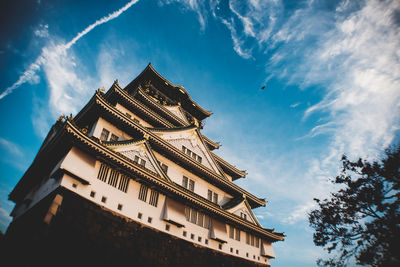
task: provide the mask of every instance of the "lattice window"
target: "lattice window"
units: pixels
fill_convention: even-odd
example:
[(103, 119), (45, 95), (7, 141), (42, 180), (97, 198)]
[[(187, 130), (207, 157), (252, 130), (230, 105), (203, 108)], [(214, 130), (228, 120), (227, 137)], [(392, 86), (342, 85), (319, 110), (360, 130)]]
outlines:
[(118, 189), (126, 193), (128, 188), (129, 181), (129, 177), (125, 175), (122, 175), (121, 173), (120, 179), (119, 186), (118, 184)]
[(151, 190), (150, 198), (149, 203), (151, 205), (157, 207), (159, 194), (157, 191)]
[(99, 171), (98, 176), (97, 178), (102, 181), (105, 182), (106, 182), (106, 181), (108, 174), (110, 168), (106, 165), (105, 164), (101, 164), (100, 167)]
[(110, 176), (109, 174), (108, 184), (114, 187), (116, 187), (118, 182), (119, 177), (119, 173), (115, 170), (111, 169)]
[(218, 203), (218, 194), (214, 192), (213, 195), (213, 201), (214, 203)]
[(234, 239), (234, 227), (230, 226), (229, 229), (229, 238)]
[(139, 191), (139, 195), (138, 198), (143, 201), (146, 202), (147, 198), (148, 187), (147, 186), (142, 184)]
[(197, 220), (197, 211), (196, 210), (192, 210), (191, 213), (191, 222), (195, 224), (196, 224)]
[(208, 190), (207, 197), (208, 200), (211, 201), (212, 201), (213, 192), (210, 190)]
[(100, 136), (100, 140), (105, 141), (107, 141), (108, 137), (110, 133), (111, 132), (106, 129), (104, 127)]
[(240, 234), (241, 234), (240, 230), (236, 228), (235, 231), (235, 239), (238, 241), (240, 241)]
[(193, 192), (194, 192), (195, 182), (193, 180), (189, 180), (189, 188), (188, 189)]
[(190, 208), (189, 207), (185, 207), (185, 212), (186, 220), (189, 221), (190, 221)]
[(199, 212), (198, 214), (198, 218), (197, 225), (201, 226), (202, 228), (203, 226), (204, 215), (203, 214)]
[(205, 215), (204, 216), (204, 222), (203, 226), (204, 228), (209, 229), (211, 224), (211, 218), (209, 216)]
[(189, 179), (185, 176), (184, 175), (182, 181), (182, 185), (184, 188), (188, 188), (188, 181)]
[(118, 141), (119, 137), (113, 134), (111, 134), (110, 141)]

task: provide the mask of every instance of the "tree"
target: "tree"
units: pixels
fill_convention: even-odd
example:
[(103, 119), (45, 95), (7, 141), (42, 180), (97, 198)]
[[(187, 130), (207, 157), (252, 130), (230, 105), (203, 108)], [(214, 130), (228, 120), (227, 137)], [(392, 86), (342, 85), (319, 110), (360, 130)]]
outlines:
[(315, 230), (313, 237), (315, 245), (323, 247), (334, 256), (326, 260), (320, 259), (316, 260), (319, 266), (346, 266), (350, 259), (355, 259), (356, 263), (362, 265), (391, 267), (400, 265), (400, 147), (393, 149), (387, 149), (384, 157), (380, 162), (375, 161), (371, 163), (361, 159), (352, 163), (344, 154), (341, 161), (343, 165), (341, 172), (332, 182), (339, 187), (338, 191), (330, 194), (330, 198), (322, 200), (314, 199), (318, 207), (309, 214), (309, 223)]

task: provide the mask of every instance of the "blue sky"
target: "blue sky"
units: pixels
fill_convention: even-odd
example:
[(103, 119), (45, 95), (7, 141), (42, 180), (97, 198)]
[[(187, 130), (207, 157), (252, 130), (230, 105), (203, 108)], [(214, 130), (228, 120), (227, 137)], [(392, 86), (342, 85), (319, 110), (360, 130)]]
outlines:
[(238, 184), (268, 201), (266, 208), (254, 210), (264, 227), (287, 233), (286, 241), (275, 244), (277, 259), (272, 261), (272, 266), (314, 266), (316, 259), (326, 253), (312, 244), (312, 231), (307, 224), (307, 213), (314, 205), (312, 199), (326, 197), (333, 189), (328, 180), (338, 172), (340, 156), (345, 153), (352, 157), (376, 158), (389, 145), (398, 143), (400, 120), (400, 3), (396, 1), (285, 1), (280, 0), (220, 1), (173, 0), (165, 1), (48, 1), (42, 0), (13, 5), (6, 1), (1, 2), (0, 78), (0, 153), (0, 229), (4, 232), (10, 220), (8, 215), (14, 205), (6, 199), (9, 193), (29, 166), (50, 127), (61, 114), (75, 114), (88, 100), (99, 87), (109, 88), (116, 78), (123, 87), (133, 80), (150, 61), (157, 71), (173, 83), (184, 86), (199, 104), (214, 113), (205, 123), (203, 133), (223, 145), (216, 153), (250, 174)]

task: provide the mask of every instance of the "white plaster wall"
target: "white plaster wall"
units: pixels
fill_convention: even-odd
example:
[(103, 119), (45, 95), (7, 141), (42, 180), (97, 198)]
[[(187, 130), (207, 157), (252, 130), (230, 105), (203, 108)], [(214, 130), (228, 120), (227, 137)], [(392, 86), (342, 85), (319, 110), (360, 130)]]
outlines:
[(167, 174), (171, 180), (180, 185), (182, 185), (182, 181), (183, 175), (195, 181), (195, 188), (194, 192), (200, 195), (205, 198), (207, 198), (208, 190), (209, 189), (214, 192), (218, 194), (219, 205), (223, 205), (233, 198), (231, 195), (223, 191), (217, 187), (207, 182), (198, 176), (197, 176), (185, 169), (158, 153), (153, 151), (154, 154), (157, 159), (168, 166), (168, 170)]
[(132, 137), (127, 134), (116, 127), (104, 119), (100, 117), (99, 118), (95, 124), (94, 123), (93, 129), (91, 132), (94, 137), (100, 138), (103, 128), (106, 128), (110, 133), (107, 141), (110, 139), (111, 135), (112, 134), (113, 134), (119, 137), (119, 141), (132, 139)]
[(126, 113), (130, 114), (132, 118), (134, 118), (138, 120), (140, 124), (146, 127), (153, 127), (152, 125), (138, 116), (133, 113), (128, 109), (126, 108), (122, 105), (118, 103), (117, 102), (116, 107), (117, 109), (124, 113)]

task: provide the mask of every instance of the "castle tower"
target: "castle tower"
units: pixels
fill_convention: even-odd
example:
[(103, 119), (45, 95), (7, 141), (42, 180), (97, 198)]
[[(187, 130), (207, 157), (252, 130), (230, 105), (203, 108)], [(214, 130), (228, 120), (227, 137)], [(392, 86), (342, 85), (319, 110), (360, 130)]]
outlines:
[(164, 78), (149, 64), (137, 78), (122, 89), (116, 81), (107, 92), (98, 91), (75, 117), (60, 118), (52, 127), (33, 162), (8, 197), (17, 204), (11, 214), (13, 220), (7, 232), (10, 239), (22, 241), (28, 234), (31, 243), (40, 247), (40, 240), (45, 240), (47, 250), (62, 243), (68, 254), (91, 255), (85, 259), (89, 265), (95, 262), (116, 261), (133, 257), (138, 265), (151, 261), (158, 266), (185, 266), (189, 264), (199, 266), (218, 264), (222, 266), (269, 266), (271, 258), (275, 257), (271, 243), (284, 240), (284, 235), (262, 227), (251, 209), (266, 205), (266, 200), (257, 197), (235, 184), (235, 180), (245, 178), (246, 172), (238, 169), (214, 153), (221, 145), (202, 134), (203, 120), (212, 114), (194, 101), (183, 87), (173, 84)]

